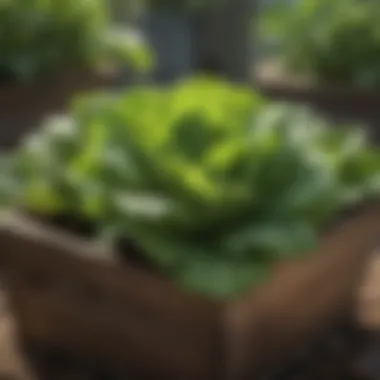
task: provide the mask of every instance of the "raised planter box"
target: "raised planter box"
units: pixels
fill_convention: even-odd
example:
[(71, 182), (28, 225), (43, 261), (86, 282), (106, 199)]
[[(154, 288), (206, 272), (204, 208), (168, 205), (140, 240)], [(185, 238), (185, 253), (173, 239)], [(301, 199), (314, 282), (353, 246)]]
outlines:
[[(298, 363), (307, 363), (305, 371), (314, 377), (301, 377), (307, 379), (325, 379), (329, 376), (320, 372), (323, 365), (319, 359), (313, 362), (306, 358), (315, 356), (314, 348), (323, 351), (327, 361), (336, 366), (331, 378), (335, 380), (346, 379), (348, 364), (359, 348), (357, 341), (352, 342), (353, 352), (342, 354), (334, 338), (351, 339), (350, 329), (341, 329), (342, 322), (348, 322), (353, 314), (355, 296), (380, 233), (380, 205), (372, 204), (350, 217), (326, 234), (316, 252), (304, 260), (279, 264), (275, 274), (270, 282), (231, 302), (221, 302), (183, 292), (170, 282), (133, 261), (122, 266), (117, 262), (116, 255), (85, 240), (83, 230), (78, 225), (73, 229), (81, 232), (82, 238), (17, 214), (3, 215), (0, 227), (1, 264), (10, 293), (11, 302), (23, 341), (37, 343), (81, 358), (91, 367), (96, 368), (100, 364), (123, 378), (129, 376), (147, 379), (232, 379), (280, 378), (293, 379), (292, 372), (299, 371)], [(131, 257), (136, 257), (130, 248)]]
[(276, 65), (271, 62), (265, 62), (258, 66), (254, 73), (255, 85), (260, 92), (272, 99), (304, 103), (316, 109), (321, 113), (333, 120), (340, 121), (351, 121), (363, 123), (363, 127), (368, 128), (373, 143), (380, 144), (380, 91), (355, 88), (348, 86), (336, 86), (332, 84), (318, 85), (313, 84), (302, 78), (295, 78), (285, 73)]
[(6, 149), (11, 148), (15, 145), (23, 135), (39, 124), (44, 117), (52, 113), (64, 111), (73, 96), (78, 92), (114, 86), (119, 81), (119, 76), (114, 73), (99, 75), (88, 72), (76, 72), (51, 80), (41, 81), (30, 84), (7, 84), (0, 86), (0, 149)]

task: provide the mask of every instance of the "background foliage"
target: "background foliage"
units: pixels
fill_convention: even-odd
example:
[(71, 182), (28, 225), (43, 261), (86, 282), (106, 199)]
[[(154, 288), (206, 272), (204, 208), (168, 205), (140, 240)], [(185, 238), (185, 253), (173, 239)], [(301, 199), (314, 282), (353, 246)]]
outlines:
[(151, 65), (149, 53), (141, 40), (127, 30), (113, 24), (109, 15), (108, 2), (103, 0), (1, 0), (0, 5), (0, 76), (2, 80), (27, 80), (40, 76), (59, 73), (63, 70), (93, 67), (100, 64), (119, 63), (127, 63), (135, 69), (146, 69)]
[(295, 72), (301, 72), (319, 80), (329, 82), (349, 83), (362, 86), (375, 87), (380, 86), (380, 25), (379, 21), (380, 13), (380, 2), (376, 0), (294, 0), (292, 1), (276, 1), (265, 7), (260, 26), (261, 37), (275, 44), (275, 46), (283, 63), (291, 70)]

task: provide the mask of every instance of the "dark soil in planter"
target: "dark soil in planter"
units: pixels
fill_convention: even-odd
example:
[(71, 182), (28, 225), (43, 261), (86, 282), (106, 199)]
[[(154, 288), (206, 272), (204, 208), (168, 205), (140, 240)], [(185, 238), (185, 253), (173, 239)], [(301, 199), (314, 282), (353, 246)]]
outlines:
[[(130, 239), (120, 239), (116, 244), (116, 251), (120, 262), (125, 264), (127, 263), (136, 267), (144, 269), (156, 274), (159, 275), (159, 270), (155, 267), (152, 264), (140, 250), (135, 242)], [(93, 223), (80, 218), (74, 217), (67, 215), (57, 215), (44, 221), (53, 226), (74, 234), (80, 236), (91, 238), (96, 233), (96, 229)]]
[[(360, 356), (370, 341), (370, 337), (349, 319), (344, 319), (331, 330), (322, 335), (313, 347), (305, 352), (301, 352), (296, 359), (288, 364), (278, 373), (269, 373), (266, 379), (271, 380), (368, 380), (368, 378), (355, 373), (351, 365), (360, 358)], [(41, 380), (61, 379), (66, 380), (76, 379), (81, 380), (116, 380), (124, 378), (110, 372), (99, 363), (89, 363), (78, 358), (74, 358), (59, 349), (52, 347), (44, 347), (35, 342), (26, 342), (25, 347)], [(90, 222), (67, 216), (58, 216), (44, 221), (49, 224), (80, 236), (91, 237), (94, 233), (94, 229)], [(133, 242), (126, 240), (119, 243), (119, 249), (121, 262), (127, 260), (128, 263), (157, 274), (157, 269), (152, 266)], [(362, 210), (362, 205), (344, 214), (342, 219), (356, 215)]]
[(258, 66), (255, 72), (255, 86), (261, 93), (271, 99), (285, 101), (307, 104), (333, 121), (344, 122), (357, 122), (368, 128), (372, 143), (376, 144), (380, 144), (380, 90), (369, 90), (357, 88), (351, 86), (319, 85), (309, 83), (301, 78), (294, 77), (285, 73), (271, 62), (265, 63)]

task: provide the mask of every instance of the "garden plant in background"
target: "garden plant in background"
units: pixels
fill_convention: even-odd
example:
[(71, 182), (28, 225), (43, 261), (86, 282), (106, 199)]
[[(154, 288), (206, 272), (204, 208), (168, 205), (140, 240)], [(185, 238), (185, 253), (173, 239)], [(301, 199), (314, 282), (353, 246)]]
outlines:
[(380, 83), (380, 26), (378, 22), (380, 14), (380, 2), (373, 0), (293, 0), (291, 1), (275, 1), (264, 8), (260, 24), (261, 39), (270, 44), (274, 50), (274, 56), (287, 71), (296, 75), (304, 75), (319, 82), (354, 85), (361, 87), (378, 87)]
[(65, 111), (70, 99), (79, 92), (124, 85), (132, 82), (138, 73), (145, 73), (151, 69), (153, 57), (147, 44), (130, 22), (122, 23), (113, 20), (111, 4), (105, 0), (93, 0), (83, 1), (69, 0), (62, 2), (51, 0), (44, 1), (34, 0), (0, 1), (0, 149), (12, 149), (24, 134), (38, 125), (45, 116), (52, 113)]
[(51, 0), (44, 1), (32, 0), (8, 0), (0, 2), (0, 81), (5, 82), (12, 82), (29, 81), (48, 76), (58, 76), (67, 71), (85, 69), (94, 70), (100, 65), (130, 65), (133, 69), (144, 70), (151, 66), (150, 57), (146, 47), (134, 34), (112, 23), (108, 13), (108, 5), (106, 1), (102, 0), (81, 1), (69, 0), (62, 2)]
[(370, 196), (378, 196), (380, 189), (380, 155), (375, 149), (368, 147), (362, 131), (354, 128), (337, 129), (305, 108), (269, 102), (247, 88), (222, 82), (211, 78), (198, 77), (163, 89), (143, 85), (121, 95), (95, 94), (78, 99), (67, 116), (53, 118), (25, 140), (22, 146), (3, 161), (1, 184), (2, 203), (42, 215), (72, 214), (94, 222), (100, 236), (113, 242), (126, 237), (132, 240), (146, 257), (166, 275), (186, 289), (218, 298), (231, 297), (268, 278), (275, 262), (293, 258), (311, 251), (324, 227), (338, 217), (340, 212)]

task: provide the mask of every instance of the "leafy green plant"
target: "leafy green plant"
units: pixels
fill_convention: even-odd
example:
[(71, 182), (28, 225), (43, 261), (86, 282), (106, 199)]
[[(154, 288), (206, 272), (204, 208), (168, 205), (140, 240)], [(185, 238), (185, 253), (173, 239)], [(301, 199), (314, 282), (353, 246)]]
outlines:
[(216, 297), (229, 297), (268, 277), (273, 263), (301, 255), (313, 248), (321, 228), (342, 209), (373, 193), (378, 195), (380, 188), (380, 154), (368, 147), (360, 130), (335, 129), (305, 108), (268, 102), (248, 89), (208, 78), (199, 77), (168, 88), (139, 87), (124, 95), (97, 94), (77, 100), (69, 116), (52, 118), (37, 132), (31, 135), (5, 165), (8, 169), (2, 192), (4, 202), (41, 213), (75, 213), (91, 219), (109, 239), (125, 236), (132, 238), (152, 261), (156, 263), (166, 274), (186, 288)]
[(88, 0), (84, 1), (70, 0), (61, 1), (51, 0), (42, 1), (38, 0), (5, 0), (0, 2), (0, 78), (15, 81), (32, 79), (36, 77), (56, 74), (66, 70), (82, 68), (88, 69), (98, 65), (108, 64), (130, 64), (133, 69), (146, 70), (151, 66), (151, 58), (148, 48), (128, 30), (117, 27), (112, 23), (108, 13), (107, 2), (103, 0)]
[(297, 73), (306, 74), (317, 80), (371, 87), (380, 86), (380, 27), (378, 20), (380, 13), (380, 3), (375, 0), (293, 0), (284, 2), (276, 2), (264, 11), (260, 23), (261, 34), (264, 39), (274, 42), (279, 50), (281, 60), (287, 68)]

